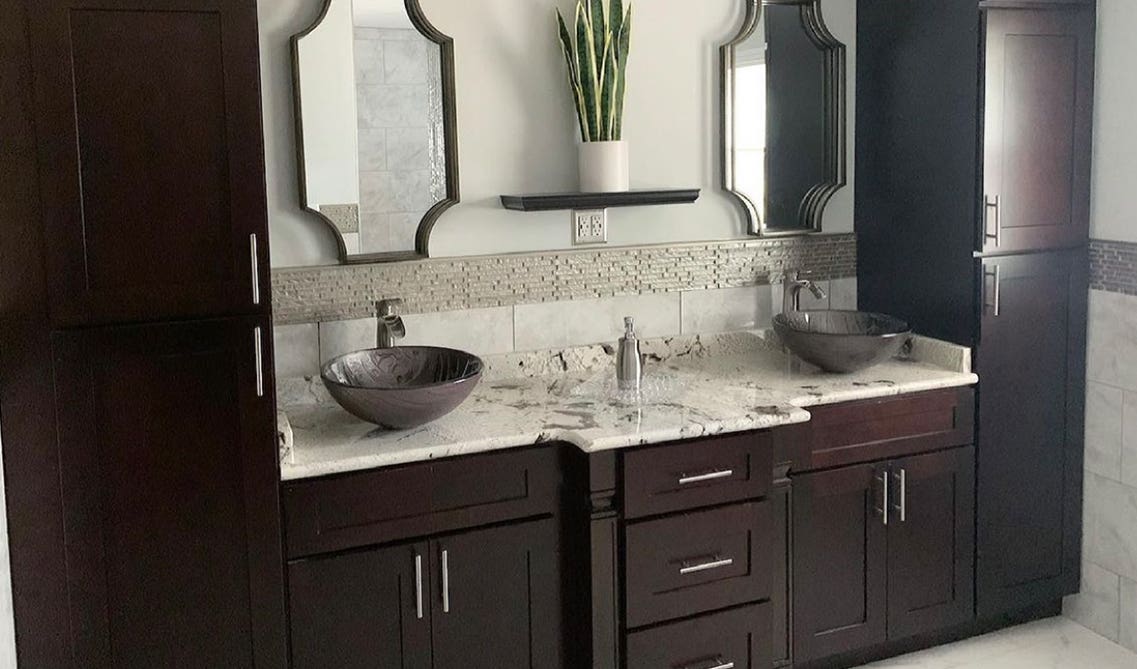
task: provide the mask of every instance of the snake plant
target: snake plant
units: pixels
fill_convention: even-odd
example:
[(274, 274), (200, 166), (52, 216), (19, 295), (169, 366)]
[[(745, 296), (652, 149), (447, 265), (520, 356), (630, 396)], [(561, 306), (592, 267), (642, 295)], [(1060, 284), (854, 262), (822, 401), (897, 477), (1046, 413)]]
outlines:
[(571, 33), (560, 10), (556, 11), (560, 40), (567, 67), (570, 86), (578, 116), (583, 141), (588, 142), (621, 140), (622, 136), (622, 122), (625, 93), (626, 68), (630, 41), (631, 7), (624, 8), (623, 0), (577, 0), (574, 29)]

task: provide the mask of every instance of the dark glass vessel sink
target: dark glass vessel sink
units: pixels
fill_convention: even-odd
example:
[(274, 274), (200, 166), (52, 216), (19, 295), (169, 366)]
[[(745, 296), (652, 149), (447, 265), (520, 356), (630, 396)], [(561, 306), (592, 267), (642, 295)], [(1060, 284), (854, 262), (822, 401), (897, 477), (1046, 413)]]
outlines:
[(465, 401), (479, 381), (483, 371), (483, 361), (472, 354), (452, 349), (433, 347), (398, 347), (365, 350), (347, 354), (331, 360), (322, 369), (321, 377), (333, 398), (346, 410), (362, 420), (393, 429), (413, 428), (437, 419), (451, 412)]
[(789, 350), (804, 360), (830, 372), (849, 373), (868, 368), (891, 358), (899, 353), (911, 335), (911, 329), (905, 321), (886, 315), (866, 312), (835, 311), (804, 311), (777, 314), (774, 319), (774, 329)]

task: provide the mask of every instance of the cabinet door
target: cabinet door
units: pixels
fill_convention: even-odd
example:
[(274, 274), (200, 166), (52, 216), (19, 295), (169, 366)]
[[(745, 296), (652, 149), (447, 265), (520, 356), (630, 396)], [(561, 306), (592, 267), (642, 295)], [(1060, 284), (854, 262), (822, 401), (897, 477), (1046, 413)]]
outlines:
[(980, 247), (986, 252), (1016, 252), (1083, 245), (1088, 239), (1090, 196), (1095, 23), (1093, 10), (1053, 9), (986, 11), (986, 82), (984, 144), (984, 196)]
[(279, 474), (269, 355), (257, 355), (256, 333), (269, 333), (267, 320), (247, 318), (183, 324), (142, 326), (56, 334), (53, 339), (58, 441), (70, 618), (70, 642), (75, 664), (84, 667), (281, 667), (286, 664), (285, 599), (278, 496)]
[(431, 587), (433, 594), (433, 669), (492, 669), (509, 668), (558, 669), (564, 666), (564, 636), (560, 558), (556, 520), (549, 519), (477, 531), (431, 541)]
[(770, 607), (773, 628), (772, 645), (773, 664), (777, 667), (793, 665), (792, 644), (792, 597), (793, 593), (790, 580), (792, 559), (792, 525), (791, 484), (787, 479), (776, 483), (770, 494), (770, 499), (773, 521), (773, 538), (771, 551), (774, 555), (771, 574), (772, 586)]
[(263, 146), (260, 109), (256, 2), (224, 0), (37, 0), (28, 4), (35, 93), (39, 170), (42, 181), (43, 231), (52, 320), (56, 326), (118, 323), (268, 312), (268, 267)]
[(884, 465), (861, 465), (795, 477), (793, 481), (793, 513), (794, 663), (801, 663), (886, 641), (886, 527), (883, 513), (887, 474)]
[(430, 602), (427, 578), (428, 560), (427, 545), (423, 543), (298, 561), (289, 565), (289, 588), (292, 659), (293, 669), (322, 669), (328, 667), (343, 669), (430, 669)]
[(901, 639), (922, 633), (943, 630), (970, 620), (973, 614), (974, 504), (974, 450), (970, 447), (903, 459), (891, 463), (893, 511), (888, 538), (888, 635), (890, 640)]
[(1075, 252), (990, 259), (985, 261), (987, 306), (976, 361), (980, 379), (977, 445), (977, 610), (981, 616), (995, 615), (1030, 605), (1052, 601), (1078, 590), (1080, 563), (1087, 285), (1085, 252)]

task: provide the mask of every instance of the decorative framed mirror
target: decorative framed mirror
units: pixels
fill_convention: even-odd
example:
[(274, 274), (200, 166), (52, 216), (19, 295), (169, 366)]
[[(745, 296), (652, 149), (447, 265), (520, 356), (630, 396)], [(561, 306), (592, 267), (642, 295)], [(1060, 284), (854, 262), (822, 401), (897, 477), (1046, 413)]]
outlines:
[(846, 47), (833, 36), (822, 19), (821, 0), (745, 0), (745, 17), (739, 35), (721, 47), (722, 91), (722, 161), (723, 187), (741, 202), (751, 233), (763, 237), (821, 232), (823, 211), (834, 193), (846, 186)]
[(292, 50), (299, 180), (301, 207), (321, 218), (334, 231), (342, 263), (366, 263), (428, 257), (431, 228), (441, 214), (460, 200), (458, 165), (453, 41), (428, 22), (417, 0), (326, 0), (314, 24), (291, 39)]

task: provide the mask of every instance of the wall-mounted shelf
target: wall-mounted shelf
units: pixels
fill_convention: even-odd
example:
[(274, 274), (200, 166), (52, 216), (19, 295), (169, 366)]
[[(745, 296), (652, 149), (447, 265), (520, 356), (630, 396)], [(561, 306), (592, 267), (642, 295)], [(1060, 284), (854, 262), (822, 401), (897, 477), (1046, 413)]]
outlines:
[(501, 203), (507, 209), (519, 211), (544, 211), (578, 209), (595, 209), (617, 207), (684, 204), (694, 203), (699, 197), (701, 189), (671, 189), (669, 190), (638, 190), (623, 192), (597, 193), (576, 193), (513, 195), (501, 195)]

